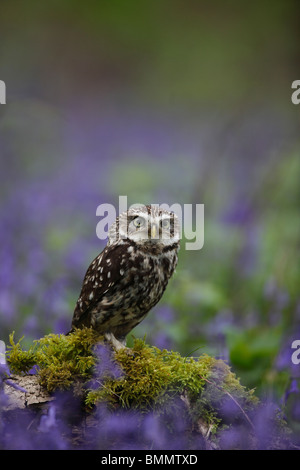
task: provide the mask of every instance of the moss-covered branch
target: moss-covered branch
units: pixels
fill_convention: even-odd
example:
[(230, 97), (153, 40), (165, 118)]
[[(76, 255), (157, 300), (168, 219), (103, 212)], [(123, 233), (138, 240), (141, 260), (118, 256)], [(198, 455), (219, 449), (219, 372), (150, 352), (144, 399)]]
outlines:
[[(144, 341), (136, 339), (131, 350), (125, 348), (115, 352), (97, 336), (92, 329), (86, 328), (77, 330), (68, 336), (51, 334), (38, 340), (26, 351), (22, 350), (21, 341), (16, 342), (11, 334), (7, 359), (11, 372), (19, 374), (27, 374), (34, 365), (37, 379), (40, 385), (50, 394), (58, 390), (69, 390), (81, 400), (86, 412), (90, 412), (98, 408), (100, 404), (104, 404), (113, 412), (124, 410), (136, 410), (144, 415), (151, 412), (161, 416), (171, 405), (175, 411), (179, 403), (183, 404), (192, 431), (200, 433), (204, 439), (215, 439), (220, 431), (230, 427), (234, 423), (242, 422), (250, 434), (254, 431), (251, 415), (258, 405), (258, 400), (252, 391), (242, 386), (237, 378), (226, 363), (204, 354), (198, 358), (182, 357), (179, 353), (160, 349), (146, 345)], [(229, 419), (225, 409), (229, 407), (234, 410)]]

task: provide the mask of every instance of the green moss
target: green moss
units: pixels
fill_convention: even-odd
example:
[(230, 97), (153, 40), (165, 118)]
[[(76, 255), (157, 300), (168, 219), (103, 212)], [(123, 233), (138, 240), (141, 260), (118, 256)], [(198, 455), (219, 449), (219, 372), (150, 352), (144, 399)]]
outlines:
[(36, 364), (36, 360), (35, 355), (32, 349), (28, 351), (23, 351), (20, 343), (21, 343), (23, 337), (17, 342), (19, 343), (14, 343), (14, 332), (9, 337), (10, 344), (9, 348), (8, 359), (11, 371), (17, 373), (17, 374), (26, 373)]
[(119, 350), (115, 355), (115, 359), (121, 366), (125, 376), (118, 380), (109, 379), (103, 388), (95, 391), (90, 391), (87, 397), (87, 403), (91, 405), (103, 400), (112, 404), (119, 404), (124, 407), (129, 408), (137, 408), (144, 411), (151, 409), (158, 409), (173, 397), (181, 394), (188, 390), (190, 394), (195, 396), (202, 391), (206, 383), (206, 379), (209, 375), (215, 359), (205, 355), (198, 360), (183, 358), (177, 353), (148, 346), (141, 340), (135, 340), (131, 353), (130, 355), (126, 349)]
[[(94, 346), (101, 340), (92, 329), (87, 328), (76, 331), (68, 336), (51, 334), (36, 341), (28, 351), (22, 351), (21, 340), (15, 343), (12, 334), (10, 338), (10, 347), (7, 355), (10, 368), (15, 373), (27, 373), (35, 365), (37, 366), (40, 384), (50, 392), (60, 389), (68, 389), (80, 382), (84, 384), (84, 394), (83, 399), (87, 407), (92, 408), (103, 401), (112, 408), (124, 408), (137, 409), (143, 412), (154, 410), (160, 414), (168, 404), (173, 403), (179, 398), (187, 403), (191, 419), (198, 426), (201, 421), (210, 429), (210, 433), (216, 430), (221, 422), (219, 411), (225, 399), (231, 399), (247, 418), (247, 411), (258, 402), (251, 391), (246, 390), (224, 362), (204, 354), (198, 358), (181, 357), (179, 353), (160, 349), (146, 345), (144, 341), (135, 338), (132, 350), (122, 349), (114, 353), (110, 358), (106, 355), (101, 365), (101, 355), (95, 354)], [(108, 360), (118, 366), (122, 373), (116, 378), (109, 370)], [(102, 365), (102, 373), (97, 375), (97, 371)]]
[(68, 389), (77, 379), (86, 379), (91, 376), (93, 367), (95, 363), (95, 358), (92, 353), (92, 348), (99, 338), (97, 336), (92, 329), (87, 328), (85, 329), (77, 330), (75, 334), (71, 334), (67, 336), (61, 335), (50, 334), (34, 342), (33, 346), (27, 351), (23, 351), (20, 343), (22, 339), (15, 343), (12, 333), (10, 336), (10, 345), (7, 357), (8, 363), (11, 371), (15, 373), (28, 373), (31, 368), (35, 365), (37, 366), (41, 385), (45, 387), (47, 391), (52, 392), (58, 389)]

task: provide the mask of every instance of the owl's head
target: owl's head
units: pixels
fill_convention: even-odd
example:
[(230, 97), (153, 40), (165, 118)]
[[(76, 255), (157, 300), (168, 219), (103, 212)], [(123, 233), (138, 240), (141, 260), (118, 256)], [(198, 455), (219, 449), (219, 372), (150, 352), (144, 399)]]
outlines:
[(148, 206), (142, 206), (130, 208), (128, 211), (121, 213), (109, 230), (109, 243), (113, 243), (118, 239), (127, 238), (139, 244), (160, 244), (166, 246), (179, 242), (180, 236), (180, 231), (178, 218), (175, 213), (164, 210), (156, 206), (146, 205)]

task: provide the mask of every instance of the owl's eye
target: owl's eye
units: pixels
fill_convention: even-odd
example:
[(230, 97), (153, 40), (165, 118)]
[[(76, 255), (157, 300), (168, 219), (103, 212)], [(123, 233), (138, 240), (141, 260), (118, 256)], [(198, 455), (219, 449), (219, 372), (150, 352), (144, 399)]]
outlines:
[(168, 219), (163, 219), (161, 223), (162, 228), (166, 228), (165, 229), (170, 227), (170, 220)]
[(144, 226), (145, 222), (145, 221), (146, 220), (141, 217), (137, 217), (137, 218), (133, 220), (133, 223), (136, 228), (140, 228), (140, 227)]

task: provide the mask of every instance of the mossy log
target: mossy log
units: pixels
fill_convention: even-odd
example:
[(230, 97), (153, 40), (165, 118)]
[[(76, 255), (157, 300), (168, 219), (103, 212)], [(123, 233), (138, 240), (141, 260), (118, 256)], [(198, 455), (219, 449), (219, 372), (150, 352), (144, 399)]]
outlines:
[[(2, 415), (3, 421), (13, 419), (16, 413), (27, 412), (33, 409), (37, 411), (34, 420), (30, 422), (30, 427), (40, 430), (43, 416), (48, 416), (50, 404), (56, 402), (66, 392), (76, 400), (76, 413), (72, 411), (73, 422), (72, 435), (72, 446), (83, 445), (87, 427), (97, 426), (99, 418), (97, 411), (104, 406), (111, 413), (118, 413), (122, 410), (130, 410), (141, 414), (154, 413), (159, 416), (166, 414), (166, 410), (171, 409), (173, 414), (182, 413), (189, 422), (190, 432), (201, 436), (202, 448), (214, 449), (219, 448), (218, 434), (221, 430), (239, 422), (246, 426), (255, 448), (255, 439), (251, 415), (258, 403), (253, 391), (244, 388), (225, 362), (204, 354), (198, 358), (184, 357), (173, 351), (162, 350), (147, 345), (141, 340), (135, 340), (132, 350), (126, 348), (115, 351), (90, 329), (84, 328), (67, 336), (50, 334), (36, 341), (27, 351), (22, 350), (21, 341), (15, 342), (12, 334), (6, 357), (12, 375), (4, 379), (4, 391), (9, 398)], [(224, 410), (229, 404), (232, 411), (229, 416)]]

